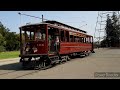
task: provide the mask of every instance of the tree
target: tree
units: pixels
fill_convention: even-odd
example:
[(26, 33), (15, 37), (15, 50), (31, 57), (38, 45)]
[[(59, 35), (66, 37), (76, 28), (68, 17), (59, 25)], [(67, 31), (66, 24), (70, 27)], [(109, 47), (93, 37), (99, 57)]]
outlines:
[(115, 47), (119, 46), (120, 38), (120, 28), (119, 19), (116, 14), (115, 11), (111, 17), (108, 15), (107, 14), (106, 26), (105, 31), (106, 29), (106, 39), (104, 39), (104, 41), (102, 43), (106, 41), (106, 45), (109, 47)]
[(110, 37), (110, 33), (112, 30), (112, 21), (108, 13), (107, 17), (105, 31), (106, 29), (106, 37), (101, 43), (101, 44), (106, 41), (106, 44), (109, 48), (110, 46), (110, 42), (111, 38)]
[(20, 40), (19, 34), (17, 34), (14, 32), (10, 32), (9, 28), (6, 28), (0, 21), (0, 51), (4, 51), (7, 50), (8, 51), (19, 50), (20, 46), (20, 43), (19, 38)]
[(113, 30), (111, 32), (111, 46), (113, 47), (117, 47), (119, 45), (120, 31), (119, 19), (116, 14), (115, 11), (112, 16), (112, 19), (113, 23), (112, 21)]
[(4, 38), (4, 35), (5, 37), (6, 33), (10, 31), (8, 27), (7, 29), (0, 21), (0, 32)]
[(5, 32), (6, 32), (5, 28), (1, 22), (0, 23), (0, 52), (5, 51), (5, 47), (4, 47), (6, 43), (5, 39), (4, 35), (5, 37)]
[(4, 48), (5, 43), (4, 38), (0, 32), (0, 52), (5, 51), (5, 46)]
[(6, 41), (6, 46), (5, 46), (7, 51), (9, 51), (18, 50), (19, 48), (19, 40), (17, 39), (19, 39), (18, 35), (15, 34), (17, 33), (11, 32), (10, 32), (6, 34), (6, 39), (5, 37)]

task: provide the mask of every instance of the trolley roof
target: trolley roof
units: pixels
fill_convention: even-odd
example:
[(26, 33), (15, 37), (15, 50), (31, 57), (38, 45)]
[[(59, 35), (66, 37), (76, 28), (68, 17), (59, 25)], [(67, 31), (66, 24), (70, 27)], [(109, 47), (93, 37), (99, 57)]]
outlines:
[(63, 26), (64, 27), (73, 29), (75, 31), (79, 31), (83, 33), (88, 33), (86, 31), (76, 28), (66, 24), (56, 21), (52, 20), (47, 20), (49, 21), (45, 21), (41, 23), (29, 24), (22, 26), (20, 28), (28, 26), (34, 25), (47, 24), (51, 24), (59, 26)]
[(77, 31), (83, 32), (84, 33), (88, 33), (86, 31), (76, 28), (66, 24), (56, 21), (52, 20), (47, 20), (49, 21), (45, 21), (45, 23), (55, 24), (65, 26), (65, 27), (73, 29)]

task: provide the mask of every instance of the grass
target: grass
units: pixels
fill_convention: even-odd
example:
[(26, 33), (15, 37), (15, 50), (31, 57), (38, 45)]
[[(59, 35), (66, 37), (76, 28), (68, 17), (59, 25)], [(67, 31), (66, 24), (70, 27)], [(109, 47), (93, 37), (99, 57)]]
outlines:
[(0, 61), (2, 59), (15, 58), (19, 57), (20, 51), (11, 51), (9, 52), (0, 52)]

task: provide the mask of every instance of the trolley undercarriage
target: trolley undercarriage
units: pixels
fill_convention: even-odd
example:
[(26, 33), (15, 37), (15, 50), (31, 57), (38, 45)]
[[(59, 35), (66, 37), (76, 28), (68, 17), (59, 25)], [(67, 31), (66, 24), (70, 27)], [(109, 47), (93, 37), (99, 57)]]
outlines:
[[(23, 69), (35, 69), (44, 70), (49, 68), (57, 64), (60, 64), (64, 62), (68, 61), (72, 58), (76, 57), (76, 56), (80, 57), (84, 57), (89, 55), (91, 52), (89, 51), (90, 52), (85, 51), (87, 52), (81, 52), (77, 53), (79, 52), (74, 53), (59, 55), (60, 54), (54, 55), (50, 55), (52, 56), (46, 55), (32, 55), (34, 54), (28, 55), (22, 55), (24, 56), (20, 55), (21, 58), (20, 61), (22, 64)], [(94, 53), (93, 51), (92, 53)]]

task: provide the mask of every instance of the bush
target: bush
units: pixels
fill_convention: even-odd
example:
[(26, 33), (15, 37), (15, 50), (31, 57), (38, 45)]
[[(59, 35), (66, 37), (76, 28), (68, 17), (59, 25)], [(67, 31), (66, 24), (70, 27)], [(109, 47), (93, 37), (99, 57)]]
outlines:
[(4, 46), (0, 46), (0, 52), (2, 52), (6, 51)]

